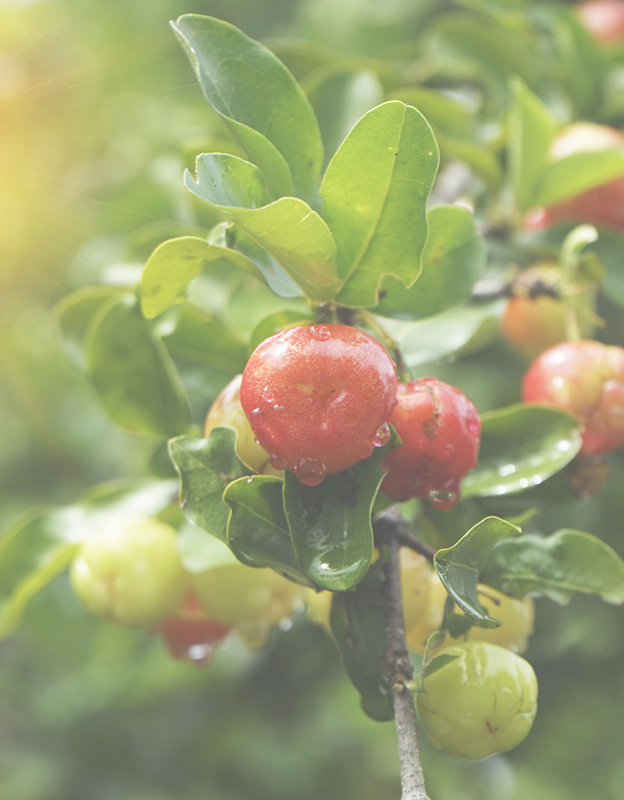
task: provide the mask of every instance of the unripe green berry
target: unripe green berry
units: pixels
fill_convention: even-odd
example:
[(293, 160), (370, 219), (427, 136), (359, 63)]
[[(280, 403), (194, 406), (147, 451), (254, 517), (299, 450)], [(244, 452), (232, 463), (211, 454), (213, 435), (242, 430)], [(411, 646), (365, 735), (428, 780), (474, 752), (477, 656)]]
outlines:
[(417, 701), (418, 712), (432, 746), (458, 758), (475, 761), (484, 759), (496, 753), (505, 752), (515, 747), (527, 736), (536, 714), (538, 689), (536, 676), (530, 664), (519, 656), (504, 648), (484, 642), (467, 641), (445, 648), (441, 654), (457, 657), (424, 679), (425, 693), (419, 693)]
[(149, 626), (178, 610), (184, 598), (185, 578), (178, 552), (176, 531), (170, 526), (155, 519), (146, 519), (112, 528), (103, 528), (83, 545), (72, 565), (70, 577), (75, 592), (89, 611), (110, 621), (126, 626)]

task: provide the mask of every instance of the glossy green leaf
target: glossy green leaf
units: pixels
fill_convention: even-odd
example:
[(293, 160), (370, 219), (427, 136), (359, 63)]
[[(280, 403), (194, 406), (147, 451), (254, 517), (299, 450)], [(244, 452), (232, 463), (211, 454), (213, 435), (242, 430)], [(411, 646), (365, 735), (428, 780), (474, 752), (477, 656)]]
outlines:
[(157, 481), (131, 480), (108, 483), (93, 487), (74, 504), (66, 507), (36, 509), (24, 515), (0, 535), (0, 638), (10, 635), (18, 626), (25, 608), (31, 599), (70, 564), (79, 545), (104, 526), (126, 525), (134, 519), (148, 517), (158, 513), (171, 503), (177, 494), (176, 481)]
[(624, 147), (590, 152), (577, 152), (549, 165), (536, 185), (533, 205), (546, 206), (568, 199), (604, 183), (624, 175)]
[(384, 447), (376, 448), (370, 457), (359, 462), (350, 469), (343, 472), (329, 475), (317, 486), (309, 487), (304, 485), (290, 472), (285, 473), (284, 503), (295, 551), (305, 573), (317, 585), (331, 591), (346, 591), (358, 583), (369, 568), (374, 548), (371, 518), (372, 507), (384, 473), (380, 463), (396, 441), (395, 434)]
[(232, 249), (216, 246), (199, 237), (185, 236), (164, 242), (156, 248), (146, 263), (141, 280), (141, 305), (144, 316), (151, 319), (166, 311), (170, 307), (185, 300), (187, 284), (201, 273), (205, 266), (219, 259), (223, 259), (255, 277), (262, 279), (262, 274), (255, 264), (243, 254)]
[(249, 345), (249, 353), (253, 352), (260, 343), (279, 332), (295, 325), (302, 325), (311, 324), (314, 317), (310, 314), (307, 315), (302, 311), (284, 309), (271, 314), (259, 323), (252, 333)]
[(524, 535), (516, 539), (499, 542), (491, 552), (482, 575), (483, 582), (512, 596), (521, 597), (528, 593), (537, 593), (545, 595), (559, 603), (567, 603), (576, 592), (598, 595), (607, 602), (615, 604), (624, 604), (624, 561), (612, 548), (598, 538), (580, 531), (565, 529), (545, 538), (538, 535)]
[(473, 527), (452, 547), (439, 550), (435, 554), (434, 563), (439, 576), (449, 594), (461, 609), (480, 627), (499, 627), (500, 621), (490, 617), (478, 599), (477, 584), (480, 574), (484, 568), (491, 550), (499, 540), (519, 533), (520, 529), (505, 520), (495, 517), (487, 517)]
[(240, 460), (236, 452), (236, 431), (228, 427), (217, 427), (212, 430), (208, 439), (199, 439), (188, 436), (181, 436), (170, 440), (169, 449), (171, 457), (181, 478), (181, 506), (187, 519), (205, 530), (212, 535), (225, 541), (227, 537), (227, 526), (230, 510), (223, 498), (223, 493), (228, 484), (241, 477), (249, 475), (250, 471)]
[(282, 298), (288, 299), (303, 296), (302, 290), (283, 267), (262, 247), (243, 231), (228, 223), (224, 223), (228, 228), (226, 237), (228, 246), (235, 249), (243, 254), (253, 262), (261, 273), (265, 282), (275, 294)]
[[(310, 298), (317, 300), (329, 300), (336, 294), (339, 285), (336, 264), (336, 247), (331, 233), (325, 221), (303, 201), (292, 197), (283, 197), (271, 204), (260, 207), (244, 207), (220, 204), (224, 198), (231, 202), (257, 202), (251, 197), (245, 199), (241, 194), (228, 193), (219, 183), (229, 181), (228, 172), (233, 156), (221, 156), (217, 159), (214, 154), (203, 154), (197, 158), (196, 181), (189, 173), (185, 172), (185, 183), (189, 190), (221, 213), (225, 218), (239, 227), (277, 260)], [(219, 173), (218, 164), (224, 168)]]
[(383, 324), (398, 343), (407, 366), (414, 367), (453, 356), (476, 351), (489, 344), (498, 332), (501, 318), (507, 304), (505, 300), (498, 300), (491, 303), (468, 305), (450, 310), (416, 322), (394, 322), (389, 324), (384, 320)]
[(315, 194), (323, 156), (323, 150), (317, 120), (305, 95), (285, 66), (266, 48), (229, 23), (209, 17), (188, 14), (178, 18), (172, 25), (196, 73), (208, 102), (221, 117), (248, 156), (263, 172), (272, 198), (292, 194), (290, 178), (297, 194), (311, 199)]
[(548, 165), (548, 150), (557, 132), (558, 127), (556, 119), (550, 109), (516, 76), (510, 81), (511, 103), (508, 120), (509, 142), (509, 165), (516, 205), (520, 211), (525, 211), (536, 205), (536, 187)]
[(354, 127), (331, 161), (322, 184), (323, 214), (336, 240), (340, 279), (346, 283), (338, 298), (344, 305), (375, 306), (382, 276), (391, 273), (409, 287), (420, 274), (422, 253), (427, 237), (426, 203), (439, 165), (439, 151), (430, 126), (419, 111), (398, 101), (390, 101), (370, 110)]
[(228, 525), (227, 540), (235, 555), (243, 562), (251, 566), (271, 568), (293, 581), (314, 588), (314, 584), (304, 574), (295, 554), (284, 510), (283, 494), (284, 480), (272, 476), (256, 475), (250, 478), (242, 478), (229, 484), (224, 493), (224, 499), (232, 511)]
[(102, 305), (120, 292), (117, 288), (105, 286), (94, 286), (80, 289), (67, 296), (57, 305), (56, 309), (63, 347), (70, 359), (79, 370), (86, 370), (84, 347), (88, 329), (97, 311)]
[(438, 206), (428, 212), (429, 235), (422, 257), (422, 272), (416, 283), (408, 290), (397, 278), (387, 277), (382, 280), (379, 305), (375, 311), (383, 315), (413, 319), (431, 316), (461, 303), (469, 297), (474, 284), (482, 275), (486, 262), (486, 246), (484, 238), (477, 230), (473, 214), (467, 209), (456, 206)]
[(355, 124), (363, 115), (383, 101), (383, 89), (376, 74), (370, 70), (330, 66), (317, 70), (308, 77), (304, 86), (308, 97), (319, 122), (325, 153), (323, 168), (325, 168), (342, 142)]
[(121, 427), (134, 432), (149, 433), (161, 436), (170, 436), (186, 430), (190, 421), (188, 401), (169, 355), (161, 340), (141, 314), (135, 296), (126, 294), (113, 298), (99, 309), (90, 328), (86, 348), (86, 358), (89, 375), (104, 407), (113, 420)]
[(172, 355), (193, 363), (204, 365), (227, 373), (236, 374), (244, 369), (247, 359), (247, 348), (241, 339), (220, 319), (189, 303), (185, 303), (176, 310), (171, 332), (163, 332), (163, 341)]
[(392, 693), (385, 665), (387, 650), (384, 613), (380, 592), (370, 588), (359, 587), (355, 592), (336, 594), (333, 599), (330, 618), (332, 630), (350, 679), (360, 694), (362, 707), (366, 714), (377, 721), (388, 721), (394, 718)]
[(581, 427), (577, 419), (570, 414), (551, 407), (525, 404), (518, 404), (482, 415), (481, 445), (478, 466), (467, 475), (462, 484), (462, 497), (485, 496), (497, 496), (514, 493), (540, 484), (547, 478), (560, 470), (573, 459), (581, 446)]

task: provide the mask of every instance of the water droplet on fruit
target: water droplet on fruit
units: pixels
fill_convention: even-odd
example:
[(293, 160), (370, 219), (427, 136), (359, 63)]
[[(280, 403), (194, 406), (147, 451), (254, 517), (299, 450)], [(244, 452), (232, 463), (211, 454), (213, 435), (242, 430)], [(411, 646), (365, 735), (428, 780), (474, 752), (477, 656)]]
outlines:
[(367, 451), (366, 451), (360, 454), (360, 459), (365, 459), (370, 457), (374, 449), (372, 445), (371, 446)]
[(437, 508), (441, 510), (449, 510), (455, 507), (459, 500), (459, 492), (452, 490), (431, 490), (429, 493), (429, 498), (432, 504)]
[(279, 621), (278, 626), (281, 631), (290, 631), (293, 627), (293, 623), (292, 619), (287, 617)]
[(258, 425), (262, 424), (264, 415), (260, 408), (255, 408), (250, 412), (249, 417), (250, 423), (254, 431)]
[(295, 473), (300, 482), (307, 486), (315, 486), (320, 484), (323, 480), (327, 473), (327, 469), (324, 463), (319, 460), (312, 458), (302, 458), (295, 468)]
[(276, 403), (272, 405), (272, 409), (273, 413), (278, 414), (282, 413), (286, 410), (285, 406), (280, 404)]
[(274, 393), (269, 387), (265, 387), (262, 391), (262, 400), (266, 402), (267, 404), (271, 404), (275, 402), (275, 398)]
[(310, 327), (310, 335), (315, 339), (319, 341), (328, 341), (331, 337), (331, 332), (326, 325), (316, 325)]
[(213, 658), (214, 653), (214, 649), (211, 645), (203, 643), (191, 645), (188, 650), (188, 656), (191, 661), (198, 666), (206, 666), (210, 664)]
[(473, 417), (467, 420), (467, 427), (470, 434), (475, 437), (479, 437), (481, 430), (481, 422), (479, 417)]
[(454, 446), (451, 444), (447, 444), (443, 449), (442, 454), (444, 458), (450, 458), (453, 454), (455, 450)]
[(273, 454), (270, 459), (271, 463), (271, 466), (275, 469), (279, 470), (286, 469), (286, 462), (281, 458), (277, 455)]
[(388, 423), (383, 423), (378, 429), (373, 440), (374, 447), (382, 447), (387, 444), (390, 438), (391, 434), (390, 429)]

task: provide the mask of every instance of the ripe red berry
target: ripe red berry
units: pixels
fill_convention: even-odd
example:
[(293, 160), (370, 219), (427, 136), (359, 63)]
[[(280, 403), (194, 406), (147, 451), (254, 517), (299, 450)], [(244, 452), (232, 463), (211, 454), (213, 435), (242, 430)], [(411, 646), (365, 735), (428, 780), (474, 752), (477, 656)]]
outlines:
[(620, 0), (586, 0), (575, 7), (576, 12), (583, 25), (599, 44), (607, 46), (624, 42), (624, 2)]
[(156, 634), (162, 635), (171, 656), (178, 660), (189, 659), (199, 666), (207, 666), (211, 661), (216, 647), (231, 631), (230, 627), (207, 618), (193, 593), (189, 592), (183, 608), (178, 615), (168, 617), (160, 622), (152, 631)]
[(459, 500), (461, 480), (476, 464), (480, 441), (481, 422), (477, 411), (472, 403), (459, 389), (434, 378), (426, 378), (413, 381), (407, 385), (399, 384), (397, 405), (389, 420), (403, 441), (402, 446), (393, 449), (384, 460), (384, 466), (388, 471), (381, 488), (394, 499), (403, 501), (413, 497), (429, 497), (434, 505), (443, 510), (453, 508)]
[(316, 325), (294, 327), (265, 340), (253, 353), (244, 371), (240, 392), (241, 403), (259, 443), (271, 455), (274, 468), (291, 470), (303, 484), (318, 485), (327, 474), (343, 471), (371, 454), (375, 446), (381, 446), (389, 440), (388, 420), (395, 405), (397, 383), (395, 366), (383, 346), (375, 339), (361, 330), (346, 325)]
[(616, 346), (608, 346), (596, 341), (584, 340), (562, 343), (542, 353), (532, 364), (523, 379), (523, 398), (525, 402), (548, 404), (576, 415), (584, 425), (583, 442), (580, 454), (591, 456), (612, 451), (624, 444), (624, 349)]

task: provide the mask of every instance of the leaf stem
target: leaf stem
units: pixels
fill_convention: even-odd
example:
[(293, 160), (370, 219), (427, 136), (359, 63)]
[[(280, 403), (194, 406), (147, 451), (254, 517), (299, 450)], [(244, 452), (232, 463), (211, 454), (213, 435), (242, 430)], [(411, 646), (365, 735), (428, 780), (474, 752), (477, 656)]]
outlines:
[(405, 629), (401, 590), (399, 553), (401, 545), (395, 535), (385, 535), (385, 542), (391, 553), (390, 559), (383, 564), (384, 579), (382, 591), (383, 595), (387, 645), (387, 668), (393, 696), (399, 755), (401, 768), (402, 800), (429, 800), (426, 790), (419, 750), (414, 697), (406, 685), (413, 679), (413, 671), (405, 639)]
[(412, 378), (409, 370), (403, 359), (403, 357), (398, 344), (377, 320), (374, 314), (365, 309), (360, 309), (358, 313), (362, 321), (375, 335), (382, 343), (391, 354), (396, 363), (398, 376), (402, 382), (409, 383)]

